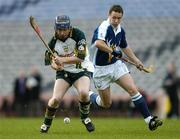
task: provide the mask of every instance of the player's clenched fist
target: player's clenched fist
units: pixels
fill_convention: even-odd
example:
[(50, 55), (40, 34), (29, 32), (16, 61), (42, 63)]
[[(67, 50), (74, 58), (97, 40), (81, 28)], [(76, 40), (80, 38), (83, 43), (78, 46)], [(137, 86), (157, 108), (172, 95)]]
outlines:
[(59, 70), (57, 71), (63, 70), (63, 66), (64, 67), (62, 63), (61, 64), (56, 62), (54, 57), (53, 56), (51, 63), (51, 67), (55, 70)]

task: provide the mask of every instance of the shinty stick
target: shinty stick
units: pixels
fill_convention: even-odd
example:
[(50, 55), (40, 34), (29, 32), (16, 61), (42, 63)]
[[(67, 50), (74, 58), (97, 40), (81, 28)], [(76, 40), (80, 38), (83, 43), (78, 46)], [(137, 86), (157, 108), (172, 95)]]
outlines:
[(49, 48), (48, 44), (47, 44), (42, 36), (40, 29), (37, 23), (36, 22), (34, 17), (32, 15), (31, 17), (30, 15), (29, 20), (31, 26), (34, 30), (40, 39), (43, 43), (44, 45), (47, 49), (52, 55), (54, 58), (55, 56), (55, 55), (51, 49)]
[[(148, 67), (143, 67), (143, 69), (142, 70), (147, 73), (152, 73), (154, 71), (154, 67), (155, 66), (151, 65)], [(124, 61), (133, 65), (137, 67), (138, 65), (135, 63), (129, 60), (128, 58), (123, 57), (119, 59), (123, 61)]]

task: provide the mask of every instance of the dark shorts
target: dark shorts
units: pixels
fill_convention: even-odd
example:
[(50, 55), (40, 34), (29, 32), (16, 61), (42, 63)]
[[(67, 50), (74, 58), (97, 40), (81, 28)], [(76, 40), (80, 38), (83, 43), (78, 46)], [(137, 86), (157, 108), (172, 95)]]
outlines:
[(78, 73), (72, 73), (62, 70), (64, 71), (57, 71), (56, 74), (56, 80), (59, 79), (63, 79), (71, 85), (77, 80), (82, 77), (85, 76), (86, 76), (90, 79), (92, 75), (92, 73), (87, 71), (83, 71)]

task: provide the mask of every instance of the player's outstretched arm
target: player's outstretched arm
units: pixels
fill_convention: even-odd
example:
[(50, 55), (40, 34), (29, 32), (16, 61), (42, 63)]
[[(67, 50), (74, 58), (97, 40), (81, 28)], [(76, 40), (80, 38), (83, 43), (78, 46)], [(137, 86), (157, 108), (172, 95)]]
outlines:
[(108, 53), (112, 53), (113, 52), (112, 48), (108, 47), (106, 43), (102, 40), (96, 40), (95, 44), (95, 48), (96, 47), (101, 50)]
[(137, 65), (136, 67), (140, 70), (142, 70), (144, 67), (143, 63), (138, 59), (130, 47), (125, 47), (127, 48), (122, 49), (125, 54), (127, 55), (129, 59)]

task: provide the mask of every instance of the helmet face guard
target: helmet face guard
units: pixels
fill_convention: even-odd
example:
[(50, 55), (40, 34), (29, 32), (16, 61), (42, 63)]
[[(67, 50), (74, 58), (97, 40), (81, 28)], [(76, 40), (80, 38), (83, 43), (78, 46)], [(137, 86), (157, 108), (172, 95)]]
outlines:
[(69, 16), (65, 15), (61, 15), (63, 16), (57, 16), (55, 19), (55, 24), (54, 28), (55, 30), (62, 29), (70, 29), (71, 27), (70, 19)]

